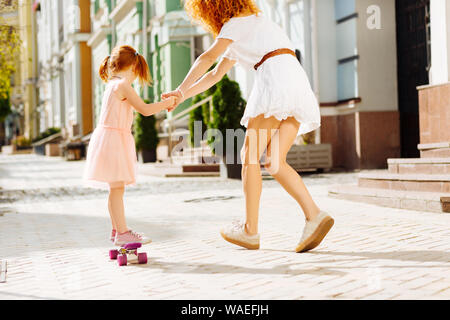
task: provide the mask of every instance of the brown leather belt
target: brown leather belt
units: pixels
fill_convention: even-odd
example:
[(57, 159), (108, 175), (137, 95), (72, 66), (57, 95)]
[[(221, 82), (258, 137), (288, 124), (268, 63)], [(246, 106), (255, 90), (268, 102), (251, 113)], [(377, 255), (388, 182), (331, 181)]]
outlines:
[(290, 49), (286, 48), (282, 48), (270, 52), (263, 56), (263, 57), (254, 67), (255, 71), (256, 70), (268, 59), (279, 55), (285, 54), (289, 54), (294, 56), (295, 58), (296, 56), (296, 55), (294, 51)]

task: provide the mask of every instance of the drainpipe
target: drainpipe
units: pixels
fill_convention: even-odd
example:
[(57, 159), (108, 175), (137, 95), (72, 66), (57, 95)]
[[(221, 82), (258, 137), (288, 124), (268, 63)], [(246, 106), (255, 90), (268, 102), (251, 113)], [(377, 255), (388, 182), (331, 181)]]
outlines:
[[(313, 87), (316, 96), (319, 101), (320, 95), (320, 83), (319, 74), (318, 47), (317, 16), (319, 13), (317, 9), (317, 0), (311, 0), (311, 16), (312, 14), (311, 21), (311, 49), (312, 65)], [(315, 144), (320, 144), (320, 128), (316, 131), (315, 140)]]
[(283, 7), (284, 23), (284, 27), (285, 31), (289, 38), (291, 38), (291, 30), (290, 11), (290, 0), (285, 0), (284, 3)]
[[(142, 27), (143, 47), (143, 55), (146, 60), (147, 60), (148, 56), (148, 48), (147, 29), (147, 24), (148, 20), (147, 13), (147, 7), (148, 3), (147, 0), (143, 0), (143, 20)], [(143, 90), (144, 92), (144, 99), (148, 99), (148, 87), (147, 87)]]

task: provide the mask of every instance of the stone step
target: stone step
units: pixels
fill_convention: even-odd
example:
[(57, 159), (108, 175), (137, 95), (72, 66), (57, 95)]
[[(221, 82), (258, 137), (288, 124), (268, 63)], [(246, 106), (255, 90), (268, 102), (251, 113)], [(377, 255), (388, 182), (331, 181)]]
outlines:
[(329, 196), (335, 198), (378, 205), (383, 207), (387, 207), (421, 211), (444, 213), (450, 213), (450, 193), (421, 192), (415, 191), (387, 190), (388, 189), (368, 188), (351, 185), (337, 185), (329, 188)]
[(220, 165), (218, 164), (197, 164), (193, 165), (183, 165), (182, 168), (183, 173), (194, 172), (220, 172)]
[(438, 143), (419, 144), (418, 147), (419, 150), (421, 155), (421, 158), (435, 158), (450, 157), (450, 142), (440, 142)]
[(450, 174), (450, 157), (445, 158), (410, 158), (392, 159), (388, 159), (388, 172), (395, 174)]
[(387, 171), (379, 171), (377, 172), (360, 173), (359, 176), (358, 186), (370, 188), (378, 188), (394, 190), (416, 191), (433, 192), (441, 192), (446, 193), (450, 192), (450, 174), (443, 174), (439, 175), (429, 174), (398, 174), (390, 173)]

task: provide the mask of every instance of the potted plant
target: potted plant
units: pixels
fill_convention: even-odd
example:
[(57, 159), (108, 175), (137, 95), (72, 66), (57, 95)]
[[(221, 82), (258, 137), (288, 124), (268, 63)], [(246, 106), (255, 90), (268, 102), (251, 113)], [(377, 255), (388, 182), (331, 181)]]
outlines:
[(152, 162), (156, 162), (157, 159), (156, 154), (156, 150), (159, 140), (158, 133), (156, 127), (156, 119), (154, 115), (146, 117), (140, 114), (137, 114), (134, 124), (134, 133), (137, 151), (139, 160), (144, 163)]
[[(233, 152), (227, 156), (226, 151), (227, 140), (226, 129), (239, 129), (246, 130), (240, 125), (240, 121), (244, 113), (246, 102), (242, 97), (241, 91), (237, 82), (230, 80), (226, 75), (216, 86), (213, 96), (213, 107), (211, 117), (208, 110), (203, 110), (203, 120), (208, 123), (208, 128), (217, 129), (221, 132), (223, 141), (215, 141), (211, 136), (208, 140), (210, 146), (216, 143), (221, 143), (223, 147), (222, 154), (218, 154), (215, 149), (213, 151), (216, 155), (220, 156), (224, 159), (221, 172), (225, 175), (224, 170), (226, 170), (226, 177), (233, 179), (241, 179), (241, 174), (242, 166), (238, 160), (240, 157), (240, 151), (242, 147), (242, 141), (233, 142), (234, 149), (227, 152)], [(232, 163), (227, 163), (226, 158), (235, 160)]]

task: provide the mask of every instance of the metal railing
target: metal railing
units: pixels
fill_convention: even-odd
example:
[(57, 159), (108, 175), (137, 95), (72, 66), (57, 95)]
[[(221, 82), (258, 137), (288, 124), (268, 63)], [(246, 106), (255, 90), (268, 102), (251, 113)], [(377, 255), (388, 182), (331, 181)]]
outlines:
[(173, 123), (177, 120), (182, 118), (190, 113), (190, 112), (207, 103), (209, 104), (209, 112), (210, 120), (212, 120), (213, 102), (212, 104), (213, 99), (212, 95), (198, 102), (186, 109), (177, 114), (171, 118), (165, 120), (165, 124), (167, 125), (168, 135), (169, 150), (168, 151), (169, 155), (170, 163), (172, 163), (172, 135)]

